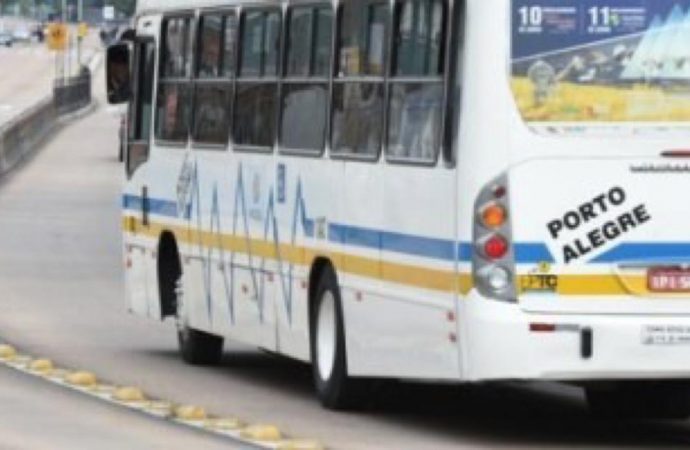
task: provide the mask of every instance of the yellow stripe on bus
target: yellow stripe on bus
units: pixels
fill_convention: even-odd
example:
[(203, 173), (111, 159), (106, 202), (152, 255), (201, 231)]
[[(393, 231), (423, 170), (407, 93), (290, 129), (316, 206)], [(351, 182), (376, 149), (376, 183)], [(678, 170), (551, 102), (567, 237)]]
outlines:
[[(332, 261), (338, 271), (345, 273), (402, 285), (449, 293), (457, 292), (466, 296), (474, 287), (472, 275), (468, 273), (457, 274), (453, 272), (406, 264), (387, 261), (346, 253), (282, 244), (277, 247), (274, 242), (193, 229), (189, 226), (177, 226), (153, 222), (146, 226), (138, 219), (130, 216), (123, 219), (123, 227), (125, 231), (156, 239), (165, 231), (173, 233), (179, 241), (189, 245), (199, 245), (205, 248), (215, 248), (263, 259), (280, 260), (284, 262), (309, 268), (318, 257), (325, 257)], [(564, 274), (558, 276), (558, 286), (555, 293), (564, 296), (612, 296), (645, 295), (649, 294), (645, 276), (633, 275)], [(526, 280), (527, 276), (519, 276), (519, 286)]]
[(126, 216), (123, 220), (123, 227), (126, 232), (138, 234), (151, 238), (158, 239), (163, 232), (172, 232), (178, 241), (190, 245), (199, 245), (205, 248), (215, 248), (263, 259), (279, 260), (291, 264), (310, 267), (315, 259), (322, 256), (328, 257), (339, 271), (353, 275), (442, 292), (460, 292), (467, 295), (472, 287), (471, 275), (467, 274), (457, 275), (453, 272), (397, 263), (380, 261), (376, 259), (339, 252), (318, 250), (287, 244), (279, 244), (279, 253), (274, 242), (197, 230), (187, 226), (177, 226), (153, 222), (146, 226), (138, 219)]

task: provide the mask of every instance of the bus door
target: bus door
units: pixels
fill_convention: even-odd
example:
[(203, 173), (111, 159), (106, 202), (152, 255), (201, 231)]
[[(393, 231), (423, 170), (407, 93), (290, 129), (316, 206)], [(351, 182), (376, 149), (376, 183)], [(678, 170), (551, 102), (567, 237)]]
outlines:
[[(148, 226), (149, 220), (148, 187), (137, 182), (137, 171), (148, 160), (152, 125), (154, 71), (156, 60), (156, 45), (153, 39), (145, 38), (134, 41), (133, 56), (132, 99), (129, 108), (128, 138), (126, 156), (126, 169), (129, 185), (127, 189), (128, 198), (139, 198), (141, 200), (130, 205), (132, 209), (128, 211), (141, 226)], [(151, 273), (150, 258), (144, 253), (143, 241), (140, 248), (136, 229), (139, 227), (134, 227), (127, 238), (126, 246), (131, 267), (127, 270), (129, 293), (128, 292), (129, 307), (134, 313), (160, 318), (159, 303), (149, 299), (157, 300), (156, 287), (155, 273)]]

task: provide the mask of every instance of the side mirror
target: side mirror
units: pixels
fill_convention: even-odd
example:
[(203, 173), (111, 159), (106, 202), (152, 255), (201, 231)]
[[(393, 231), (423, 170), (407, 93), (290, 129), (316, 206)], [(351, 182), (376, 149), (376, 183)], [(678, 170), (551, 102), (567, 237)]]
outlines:
[(118, 43), (108, 47), (107, 52), (106, 78), (108, 103), (113, 104), (119, 104), (129, 102), (131, 95), (131, 78), (130, 55), (130, 49), (128, 43)]

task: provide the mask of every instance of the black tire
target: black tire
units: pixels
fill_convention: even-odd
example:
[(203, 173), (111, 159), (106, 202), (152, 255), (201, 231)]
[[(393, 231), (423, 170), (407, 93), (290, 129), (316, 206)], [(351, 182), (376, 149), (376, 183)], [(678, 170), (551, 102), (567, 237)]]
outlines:
[(586, 396), (589, 408), (596, 416), (612, 419), (658, 419), (681, 420), (690, 418), (690, 387), (687, 383), (668, 381), (670, 382), (621, 382), (607, 388), (586, 388)]
[[(326, 269), (321, 276), (314, 301), (314, 306), (310, 320), (310, 343), (312, 359), (312, 374), (317, 395), (322, 405), (327, 409), (338, 410), (356, 409), (362, 406), (369, 392), (371, 384), (370, 380), (350, 377), (348, 374), (346, 346), (341, 298), (336, 276), (332, 270)], [(331, 374), (322, 376), (319, 366), (319, 348), (317, 344), (319, 331), (318, 319), (320, 311), (328, 293), (332, 295), (335, 302), (335, 353), (333, 358)]]
[[(184, 313), (184, 303), (182, 297), (185, 292), (176, 290), (176, 306), (175, 304), (178, 341), (179, 351), (183, 361), (191, 365), (208, 366), (218, 365), (222, 361), (224, 340), (222, 337), (192, 328), (188, 326)], [(177, 283), (181, 285), (181, 273)]]
[(218, 365), (222, 359), (224, 338), (217, 336), (185, 326), (178, 330), (178, 341), (180, 354), (183, 360), (190, 365), (207, 366), (211, 366)]

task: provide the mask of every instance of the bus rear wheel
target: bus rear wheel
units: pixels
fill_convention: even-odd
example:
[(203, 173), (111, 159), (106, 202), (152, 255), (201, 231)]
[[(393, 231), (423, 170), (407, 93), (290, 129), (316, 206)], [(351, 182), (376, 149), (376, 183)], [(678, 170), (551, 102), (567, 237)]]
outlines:
[(621, 382), (606, 388), (586, 388), (586, 394), (587, 402), (590, 409), (597, 416), (608, 418), (649, 419), (677, 419), (682, 420), (690, 418), (690, 386), (686, 383), (670, 381), (662, 382)]
[(193, 365), (207, 366), (218, 365), (222, 359), (224, 338), (209, 333), (191, 328), (188, 323), (184, 302), (184, 294), (180, 277), (177, 284), (176, 295), (176, 321), (179, 351), (182, 358), (186, 363)]
[(369, 384), (368, 380), (350, 377), (348, 374), (343, 316), (340, 292), (335, 275), (331, 269), (326, 269), (322, 275), (316, 292), (314, 310), (311, 318), (310, 337), (313, 379), (318, 397), (323, 406), (329, 409), (340, 410), (350, 409), (359, 407), (364, 402)]

